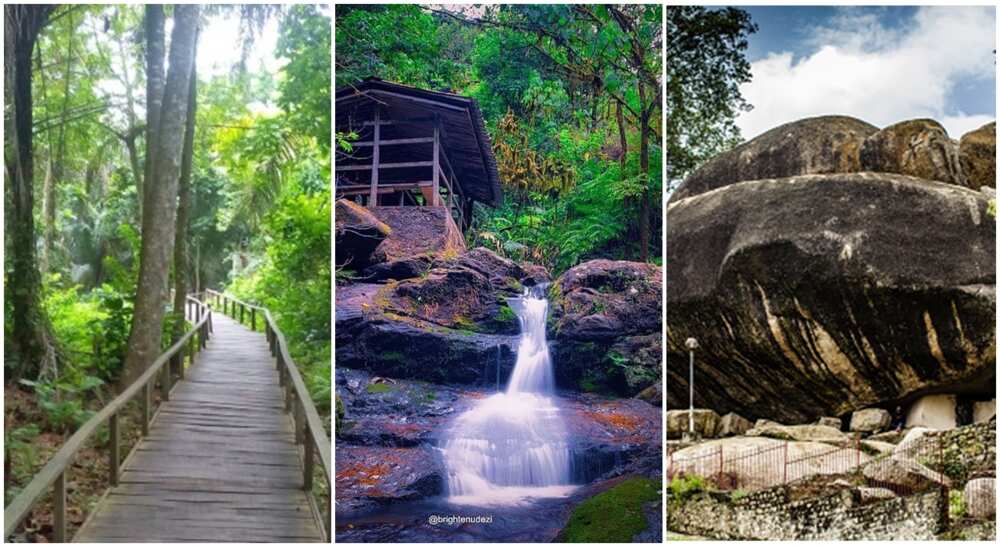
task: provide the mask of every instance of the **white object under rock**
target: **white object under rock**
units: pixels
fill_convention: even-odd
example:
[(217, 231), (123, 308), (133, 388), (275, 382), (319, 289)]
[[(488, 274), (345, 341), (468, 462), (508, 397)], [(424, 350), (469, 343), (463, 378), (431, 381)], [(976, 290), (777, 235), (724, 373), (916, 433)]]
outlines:
[(911, 406), (907, 415), (906, 427), (924, 427), (937, 430), (952, 429), (957, 426), (956, 399), (954, 395), (937, 394), (921, 397)]

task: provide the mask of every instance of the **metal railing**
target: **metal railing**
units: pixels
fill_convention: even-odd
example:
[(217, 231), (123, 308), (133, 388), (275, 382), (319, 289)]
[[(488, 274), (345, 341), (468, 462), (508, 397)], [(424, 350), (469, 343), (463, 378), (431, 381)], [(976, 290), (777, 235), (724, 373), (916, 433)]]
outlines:
[(251, 329), (257, 330), (258, 315), (262, 316), (265, 335), (272, 355), (276, 358), (276, 365), (279, 375), (279, 385), (284, 389), (285, 409), (293, 415), (296, 443), (302, 446), (303, 472), (303, 489), (316, 510), (316, 502), (312, 492), (317, 454), (322, 475), (326, 481), (327, 489), (323, 526), (327, 541), (331, 539), (332, 484), (331, 477), (331, 444), (318, 413), (297, 367), (290, 355), (286, 339), (268, 309), (207, 288), (204, 295), (217, 307), (221, 306), (224, 314), (244, 323), (249, 315)]
[(191, 329), (154, 361), (142, 375), (82, 425), (62, 446), (4, 510), (4, 538), (8, 538), (39, 502), (49, 488), (53, 487), (53, 539), (57, 542), (66, 542), (67, 470), (74, 457), (106, 422), (109, 429), (109, 486), (117, 486), (123, 462), (120, 457), (121, 433), (119, 429), (119, 417), (128, 403), (141, 393), (141, 436), (147, 436), (155, 415), (151, 415), (153, 385), (159, 380), (161, 403), (169, 400), (171, 390), (178, 381), (184, 378), (183, 356), (186, 350), (193, 361), (195, 353), (205, 347), (212, 333), (212, 310), (195, 295), (186, 296), (186, 304), (194, 321)]

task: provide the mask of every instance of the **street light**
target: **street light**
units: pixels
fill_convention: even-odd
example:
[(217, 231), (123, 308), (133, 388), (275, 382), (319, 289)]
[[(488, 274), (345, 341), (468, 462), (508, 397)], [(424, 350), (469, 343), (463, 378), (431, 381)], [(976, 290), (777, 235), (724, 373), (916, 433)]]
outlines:
[(694, 435), (693, 404), (694, 380), (694, 374), (693, 370), (694, 362), (694, 350), (699, 347), (698, 342), (695, 338), (691, 337), (684, 342), (689, 351), (689, 434)]

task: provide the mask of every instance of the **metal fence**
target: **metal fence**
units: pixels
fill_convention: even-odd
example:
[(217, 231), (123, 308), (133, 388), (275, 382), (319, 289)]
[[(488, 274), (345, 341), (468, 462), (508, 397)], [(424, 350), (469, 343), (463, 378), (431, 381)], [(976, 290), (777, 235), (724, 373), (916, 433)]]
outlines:
[(832, 446), (827, 450), (807, 452), (790, 451), (791, 442), (775, 440), (771, 446), (726, 451), (721, 443), (709, 450), (693, 456), (676, 456), (677, 450), (668, 449), (666, 471), (668, 480), (681, 476), (694, 475), (704, 478), (721, 490), (758, 490), (795, 482), (806, 477), (821, 475), (845, 476), (855, 484), (892, 490), (896, 495), (908, 495), (925, 488), (927, 484), (934, 483), (933, 476), (922, 480), (906, 469), (906, 460), (912, 460), (936, 473), (944, 467), (942, 441), (920, 443), (884, 454), (876, 454), (874, 450), (865, 446), (859, 437), (856, 436), (840, 446)]

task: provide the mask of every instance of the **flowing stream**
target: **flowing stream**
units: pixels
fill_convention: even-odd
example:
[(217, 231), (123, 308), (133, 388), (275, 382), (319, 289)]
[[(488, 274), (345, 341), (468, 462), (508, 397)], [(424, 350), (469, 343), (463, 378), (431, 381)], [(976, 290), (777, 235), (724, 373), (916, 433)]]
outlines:
[(458, 417), (446, 435), (443, 450), (447, 475), (449, 501), (458, 504), (490, 505), (515, 504), (531, 498), (556, 497), (566, 496), (576, 488), (570, 481), (570, 451), (568, 447), (566, 429), (554, 396), (554, 378), (546, 338), (546, 323), (548, 304), (541, 286), (526, 289), (522, 297), (509, 299), (508, 303), (518, 316), (521, 328), (521, 334), (515, 367), (505, 391), (485, 398), (474, 407)]

